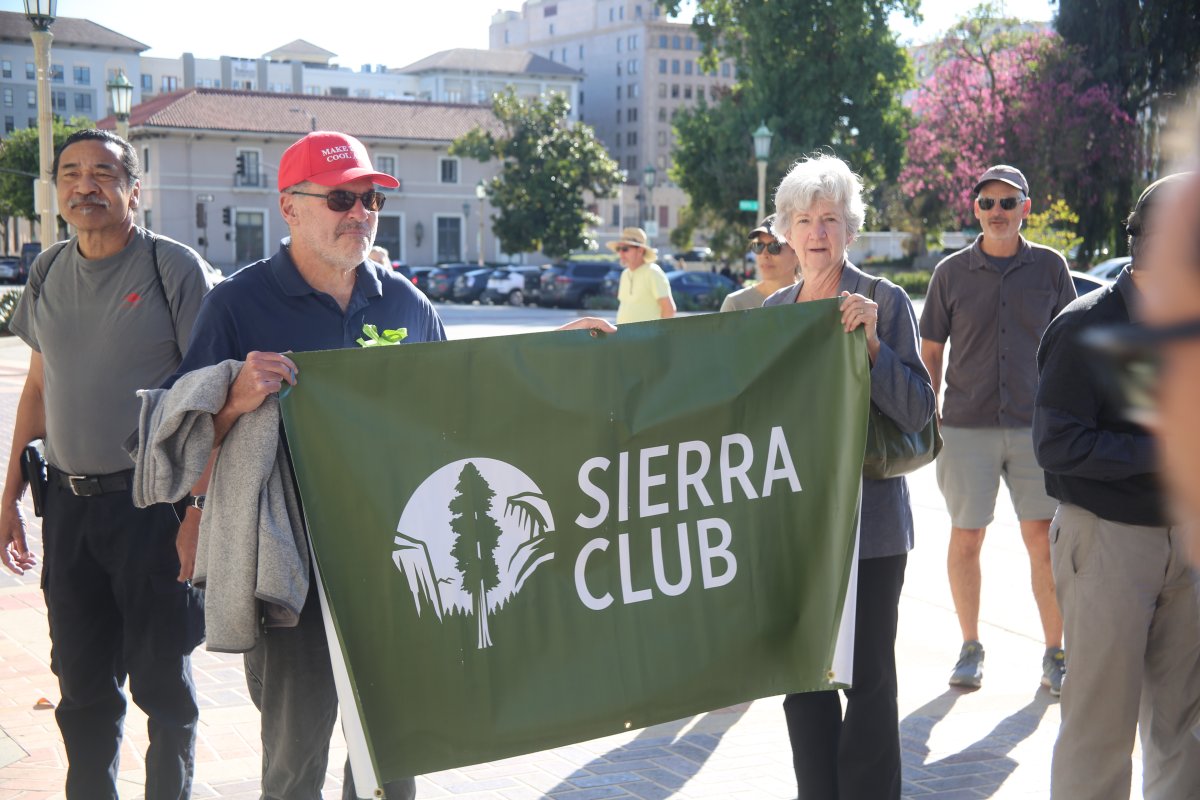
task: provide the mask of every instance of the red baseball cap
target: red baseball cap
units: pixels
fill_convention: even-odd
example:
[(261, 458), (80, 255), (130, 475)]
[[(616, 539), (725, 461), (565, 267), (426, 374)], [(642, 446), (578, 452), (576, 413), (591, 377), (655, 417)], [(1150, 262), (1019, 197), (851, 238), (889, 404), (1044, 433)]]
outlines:
[(392, 176), (374, 170), (365, 146), (358, 140), (346, 134), (328, 131), (314, 131), (297, 141), (286, 150), (281, 160), (278, 173), (278, 187), (280, 191), (305, 181), (310, 181), (319, 185), (332, 187), (368, 176), (374, 183), (387, 188), (399, 188), (399, 181)]

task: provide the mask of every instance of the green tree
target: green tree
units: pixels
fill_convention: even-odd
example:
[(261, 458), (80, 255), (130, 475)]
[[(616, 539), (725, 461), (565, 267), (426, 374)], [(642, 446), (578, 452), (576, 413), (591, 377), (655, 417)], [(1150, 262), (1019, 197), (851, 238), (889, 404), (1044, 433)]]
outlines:
[(478, 645), (481, 650), (492, 645), (488, 628), (488, 606), (487, 593), (499, 584), (498, 566), (495, 557), (495, 551), (500, 539), (501, 531), (490, 510), (495, 493), (474, 464), (467, 462), (460, 473), (455, 496), (448, 505), (452, 515), (450, 527), (457, 534), (450, 551), (462, 576), (462, 588), (472, 597), (478, 629)]
[[(863, 0), (854, 3), (817, 0), (697, 0), (693, 26), (703, 46), (702, 68), (713, 71), (724, 57), (738, 64), (738, 79), (731, 90), (678, 115), (675, 120), (676, 145), (670, 177), (690, 195), (688, 224), (712, 230), (711, 247), (724, 257), (740, 254), (745, 232), (764, 212), (737, 212), (738, 200), (755, 197), (758, 183), (750, 134), (764, 121), (775, 135), (767, 172), (768, 194), (791, 163), (804, 154), (820, 150), (834, 151), (874, 186), (899, 173), (908, 116), (899, 99), (912, 84), (911, 62), (888, 27), (888, 15), (896, 9), (915, 17), (917, 0)], [(671, 13), (679, 13), (681, 0), (660, 3)]]
[(1121, 231), (1121, 221), (1132, 206), (1143, 184), (1162, 173), (1158, 126), (1171, 103), (1196, 80), (1200, 63), (1200, 4), (1194, 0), (1059, 0), (1055, 28), (1064, 40), (1079, 47), (1096, 83), (1110, 86), (1121, 109), (1140, 124), (1141, 145), (1127, 157), (1111, 162), (1104, 174), (1109, 190), (1109, 203), (1082, 216), (1081, 229), (1089, 240), (1103, 238), (1123, 252), (1127, 243)]
[[(33, 184), (39, 173), (39, 147), (38, 132), (36, 128), (27, 128), (12, 132), (0, 144), (0, 215), (36, 221), (38, 217), (34, 207)], [(65, 123), (55, 116), (53, 124), (53, 148), (56, 153), (68, 136), (76, 130), (93, 127), (92, 121), (84, 117), (74, 117)]]
[(1083, 243), (1083, 238), (1075, 232), (1081, 219), (1070, 207), (1065, 200), (1057, 199), (1047, 209), (1039, 213), (1032, 213), (1026, 218), (1022, 230), (1023, 235), (1029, 241), (1053, 248), (1066, 255)]
[(486, 162), (495, 157), (503, 162), (500, 174), (487, 185), (487, 194), (498, 213), (491, 221), (506, 253), (541, 251), (552, 257), (561, 257), (588, 244), (586, 231), (601, 221), (586, 208), (587, 196), (610, 197), (622, 179), (617, 165), (587, 125), (567, 121), (570, 105), (561, 94), (551, 95), (548, 100), (519, 98), (511, 87), (494, 98), (493, 110), (499, 126), (487, 129), (478, 127), (453, 142), (448, 152)]

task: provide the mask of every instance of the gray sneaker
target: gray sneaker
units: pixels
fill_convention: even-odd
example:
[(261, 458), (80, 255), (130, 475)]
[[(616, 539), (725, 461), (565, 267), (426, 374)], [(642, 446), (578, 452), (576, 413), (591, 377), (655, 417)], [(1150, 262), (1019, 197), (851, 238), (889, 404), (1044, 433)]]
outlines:
[(1061, 695), (1062, 686), (1066, 671), (1066, 659), (1064, 650), (1056, 647), (1046, 648), (1042, 663), (1043, 674), (1041, 680), (1041, 685), (1048, 688), (1051, 695), (1057, 697)]
[(970, 688), (977, 688), (981, 686), (985, 653), (980, 641), (966, 641), (962, 646), (958, 661), (949, 680), (949, 685)]

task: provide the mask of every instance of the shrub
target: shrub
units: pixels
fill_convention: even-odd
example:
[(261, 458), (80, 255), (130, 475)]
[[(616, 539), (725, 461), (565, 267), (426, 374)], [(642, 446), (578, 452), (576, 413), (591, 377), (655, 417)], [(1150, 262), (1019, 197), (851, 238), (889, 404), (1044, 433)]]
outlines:
[(23, 291), (22, 287), (6, 291), (0, 297), (0, 334), (10, 334), (9, 325)]

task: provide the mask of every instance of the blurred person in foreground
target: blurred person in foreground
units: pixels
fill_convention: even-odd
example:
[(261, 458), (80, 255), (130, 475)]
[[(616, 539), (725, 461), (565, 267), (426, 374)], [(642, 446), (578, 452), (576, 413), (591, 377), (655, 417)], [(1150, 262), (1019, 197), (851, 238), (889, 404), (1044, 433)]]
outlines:
[(657, 264), (657, 251), (648, 245), (648, 237), (643, 229), (631, 227), (623, 230), (619, 240), (607, 243), (607, 247), (617, 253), (622, 267), (618, 291), (619, 304), (616, 321), (618, 325), (628, 323), (670, 318), (675, 316), (676, 308), (669, 283), (663, 271)]
[(1143, 796), (1149, 800), (1200, 796), (1200, 741), (1190, 735), (1190, 720), (1200, 706), (1200, 609), (1197, 576), (1188, 563), (1183, 529), (1168, 523), (1151, 432), (1128, 418), (1090, 358), (1080, 334), (1137, 320), (1144, 309), (1145, 289), (1154, 271), (1143, 252), (1157, 232), (1163, 198), (1186, 177), (1176, 174), (1154, 182), (1142, 193), (1126, 223), (1132, 260), (1113, 284), (1072, 301), (1047, 329), (1038, 352), (1040, 380), (1034, 412), (1033, 431), (1039, 464), (1046, 470), (1046, 491), (1060, 503), (1049, 530), (1054, 577), (1072, 662), (1062, 688), (1061, 725), (1052, 760), (1051, 793), (1054, 798), (1129, 798), (1131, 779), (1131, 750), (1140, 728), (1143, 763)]
[(937, 459), (937, 478), (951, 521), (947, 563), (948, 578), (963, 641), (948, 684), (969, 689), (981, 687), (985, 655), (979, 632), (982, 548), (988, 525), (992, 522), (1000, 479), (1007, 484), (1030, 563), (1030, 582), (1045, 637), (1040, 680), (1053, 696), (1059, 695), (1067, 661), (1062, 645), (1062, 620), (1055, 596), (1048, 531), (1057, 503), (1046, 492), (1043, 472), (1034, 455), (1032, 428), (1034, 398), (1038, 381), (1036, 354), (1041, 337), (1051, 320), (1077, 296), (1065, 258), (1057, 250), (1028, 242), (1019, 232), (1032, 207), (1029, 185), (1021, 171), (1007, 164), (986, 169), (974, 186), (972, 208), (983, 231), (973, 244), (941, 260), (931, 278), (920, 323), (922, 357), (937, 392), (940, 387), (947, 341), (951, 344), (941, 416), (944, 447)]
[[(789, 694), (783, 702), (800, 799), (898, 800), (902, 788), (895, 651), (899, 599), (909, 550), (913, 547), (913, 520), (906, 478), (898, 477), (885, 480), (863, 479), (852, 685), (847, 691), (844, 716), (837, 690)], [(870, 364), (871, 401), (903, 430), (915, 432), (925, 427), (936, 410), (932, 384), (919, 356), (916, 315), (904, 290), (883, 279), (869, 300), (873, 279), (847, 260), (845, 251), (858, 232), (865, 215), (861, 181), (842, 160), (828, 155), (797, 161), (775, 192), (776, 217), (772, 230), (793, 249), (799, 261), (800, 281), (768, 298), (764, 306), (840, 298), (841, 322), (847, 333), (863, 327)]]
[[(797, 283), (799, 265), (796, 254), (790, 245), (776, 237), (771, 231), (776, 215), (772, 214), (764, 219), (749, 233), (750, 248), (756, 257), (759, 279), (756, 284), (730, 293), (724, 299), (720, 308), (721, 312), (747, 310), (761, 307), (767, 298), (775, 292)], [(729, 270), (727, 266), (721, 274)]]
[(368, 255), (368, 258), (386, 269), (392, 269), (393, 267), (388, 250), (380, 245), (373, 245)]

